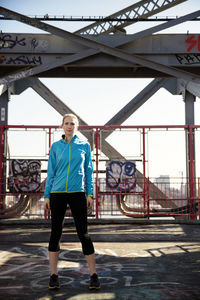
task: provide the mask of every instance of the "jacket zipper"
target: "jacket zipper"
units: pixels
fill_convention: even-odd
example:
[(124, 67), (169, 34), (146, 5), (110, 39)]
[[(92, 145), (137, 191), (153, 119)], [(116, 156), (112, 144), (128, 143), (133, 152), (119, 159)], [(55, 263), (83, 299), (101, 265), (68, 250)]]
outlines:
[(70, 141), (69, 148), (69, 162), (67, 174), (66, 187), (66, 193), (67, 191), (68, 184), (69, 174), (70, 167), (71, 157), (71, 143)]

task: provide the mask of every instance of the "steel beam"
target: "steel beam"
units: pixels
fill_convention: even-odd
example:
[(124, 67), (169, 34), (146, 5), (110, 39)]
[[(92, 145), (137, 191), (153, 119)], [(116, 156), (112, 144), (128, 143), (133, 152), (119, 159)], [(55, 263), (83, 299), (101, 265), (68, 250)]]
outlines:
[(71, 113), (76, 114), (79, 120), (80, 125), (89, 125), (85, 122), (60, 99), (45, 85), (37, 78), (27, 78), (29, 79), (24, 79), (29, 86), (36, 92), (49, 104), (59, 113), (63, 116), (64, 114)]
[[(166, 73), (174, 77), (179, 77), (191, 81), (195, 82), (200, 83), (200, 77), (185, 71), (181, 71), (174, 68), (168, 67), (164, 65), (147, 60), (135, 55), (131, 55), (118, 49), (114, 49), (105, 45), (96, 42), (71, 33), (58, 28), (51, 25), (48, 25), (39, 21), (35, 19), (32, 19), (26, 16), (13, 12), (4, 8), (0, 7), (0, 12), (4, 15), (8, 16), (19, 21), (52, 33), (61, 37), (65, 39), (69, 39), (74, 42), (76, 42), (87, 47), (90, 47), (98, 51), (106, 53), (120, 58), (128, 61), (132, 63), (137, 63), (146, 67), (157, 70), (160, 72)], [(27, 73), (22, 73), (20, 78), (23, 78), (29, 76), (35, 75), (34, 69), (38, 68), (38, 67), (28, 70)], [(6, 77), (1, 79), (0, 83), (10, 82), (18, 79), (15, 74), (15, 78)], [(200, 10), (196, 12), (191, 14), (190, 14), (189, 18), (193, 18), (200, 15)]]
[(163, 89), (164, 88), (172, 94), (175, 95), (180, 95), (183, 91), (179, 88), (178, 83), (178, 79), (172, 78), (168, 79), (163, 85)]
[(164, 83), (168, 81), (168, 79), (155, 79), (150, 83), (138, 94), (125, 106), (113, 117), (104, 125), (120, 125), (129, 117), (140, 107), (154, 94), (164, 85)]
[(11, 84), (9, 87), (9, 90), (11, 95), (18, 95), (25, 91), (28, 87), (29, 89), (30, 84), (27, 79), (21, 79), (23, 80), (19, 80), (12, 83)]
[[(188, 0), (157, 0), (156, 2), (152, 0), (144, 0), (136, 3), (111, 15), (100, 21), (98, 21), (93, 24), (87, 26), (80, 29), (75, 32), (77, 34), (89, 34), (96, 35), (114, 32), (119, 30), (120, 31), (125, 27), (137, 22), (136, 20), (130, 22), (130, 18), (138, 18), (138, 20), (146, 18), (153, 15), (184, 2)], [(113, 18), (117, 18), (117, 21), (107, 21)], [(129, 20), (119, 20), (122, 18), (129, 19)]]
[(51, 63), (46, 64), (41, 66), (42, 65), (33, 68), (21, 69), (23, 70), (16, 73), (10, 74), (0, 79), (0, 84), (6, 84), (28, 77), (39, 74), (43, 72), (60, 66), (69, 63), (71, 63), (80, 59), (88, 57), (97, 53), (99, 52), (96, 50), (89, 49), (73, 55), (71, 55), (67, 58), (59, 59), (59, 58)]
[(0, 125), (7, 125), (8, 123), (8, 106), (9, 98), (9, 94), (8, 90), (6, 91), (2, 94), (1, 93), (0, 100)]
[(184, 97), (185, 105), (185, 124), (188, 125), (193, 125), (195, 124), (194, 109), (194, 104), (196, 97), (192, 94), (186, 90)]
[(0, 97), (8, 88), (9, 87), (5, 84), (1, 84), (0, 87)]
[(184, 81), (186, 80), (179, 79), (178, 82), (178, 87), (183, 94), (185, 90), (186, 90), (195, 96), (200, 98), (200, 84)]
[[(185, 134), (186, 138), (186, 175), (189, 180), (192, 178), (196, 178), (196, 171), (195, 152), (195, 133), (193, 128), (192, 140), (192, 144), (191, 146), (190, 134), (189, 130), (186, 130)], [(188, 91), (186, 90), (184, 95), (185, 107), (185, 124), (188, 125), (194, 125), (195, 123), (194, 110), (194, 105), (196, 97)], [(187, 195), (190, 199), (192, 195), (192, 193), (190, 189), (190, 185), (187, 185)], [(191, 172), (190, 162), (191, 154), (192, 153), (193, 160), (192, 162), (193, 168), (193, 172)], [(196, 189), (194, 186), (194, 192), (196, 195)]]

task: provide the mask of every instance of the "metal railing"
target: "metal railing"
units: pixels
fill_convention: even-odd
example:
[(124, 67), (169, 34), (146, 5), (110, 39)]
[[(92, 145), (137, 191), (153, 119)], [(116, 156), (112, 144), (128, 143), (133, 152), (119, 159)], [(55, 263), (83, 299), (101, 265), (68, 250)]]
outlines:
[[(92, 218), (130, 217), (135, 218), (172, 218), (199, 219), (200, 182), (196, 173), (196, 163), (199, 159), (198, 147), (200, 142), (200, 126), (80, 126), (78, 133), (84, 139), (84, 133), (90, 134), (94, 169), (94, 202), (93, 209), (87, 213)], [(62, 133), (59, 126), (11, 126), (0, 126), (0, 163), (1, 167), (0, 178), (0, 218), (18, 217), (27, 218), (49, 218), (49, 214), (43, 209), (43, 196), (46, 176), (49, 151), (52, 143), (60, 138)], [(158, 165), (162, 163), (167, 159), (163, 148), (169, 153), (172, 148), (174, 149), (168, 159), (175, 169), (182, 152), (187, 152), (180, 162), (182, 167), (187, 169), (182, 176), (172, 176), (169, 171), (167, 178), (156, 178), (152, 170), (155, 166), (155, 158)], [(134, 162), (136, 166), (134, 175), (135, 185), (129, 176), (113, 176), (107, 172), (107, 164), (113, 161), (119, 163), (121, 169), (124, 161)], [(110, 142), (114, 150), (106, 157), (103, 152), (105, 148), (104, 137), (110, 135)], [(176, 139), (181, 136), (181, 151), (173, 147), (174, 135)], [(21, 169), (36, 168), (36, 164), (39, 169), (37, 174), (32, 171), (31, 175), (25, 172), (17, 172)], [(109, 183), (109, 176), (114, 178), (115, 189)], [(70, 217), (70, 210), (68, 209), (66, 215)], [(166, 146), (162, 141), (163, 135)], [(128, 153), (123, 153), (124, 149)]]

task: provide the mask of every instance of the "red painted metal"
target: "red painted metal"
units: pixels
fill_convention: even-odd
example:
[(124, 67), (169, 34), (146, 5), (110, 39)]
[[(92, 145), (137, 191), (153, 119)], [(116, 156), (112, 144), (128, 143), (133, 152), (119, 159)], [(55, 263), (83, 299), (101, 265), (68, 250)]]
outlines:
[(194, 147), (194, 129), (190, 127), (189, 128), (189, 161), (190, 175), (189, 182), (190, 190), (190, 194), (191, 212), (191, 219), (193, 219), (194, 220), (196, 216), (195, 215), (194, 208), (193, 208), (195, 204), (195, 195), (194, 178), (194, 159), (193, 155)]
[[(146, 153), (145, 137), (145, 128), (142, 129), (143, 145), (143, 170), (144, 182), (143, 186), (144, 200), (144, 208), (146, 211), (146, 189), (147, 191), (146, 184), (146, 155), (145, 151)], [(147, 216), (149, 219), (149, 214), (148, 207), (147, 205)]]
[[(194, 141), (195, 129), (200, 129), (200, 126), (169, 125), (139, 126), (120, 126), (116, 125), (106, 126), (98, 126), (79, 126), (79, 130), (93, 130), (95, 133), (95, 165), (96, 169), (95, 186), (95, 197), (96, 203), (94, 211), (91, 215), (97, 219), (104, 216), (126, 216), (138, 218), (164, 217), (185, 216), (189, 216), (191, 219), (200, 218), (199, 205), (200, 192), (196, 193), (196, 186), (200, 189), (199, 179), (195, 178), (194, 173), (194, 157), (193, 153), (194, 149)], [(115, 192), (107, 190), (106, 185), (105, 178), (101, 178), (99, 165), (100, 161), (99, 142), (99, 132), (106, 129), (112, 131), (116, 129), (120, 130), (127, 129), (140, 130), (142, 137), (142, 159), (143, 177), (139, 178), (142, 189), (140, 189), (130, 192)], [(190, 177), (186, 181), (185, 190), (188, 186), (190, 192), (188, 197), (186, 197), (186, 192), (182, 190), (178, 193), (175, 188), (170, 191), (167, 188), (167, 183), (158, 183), (162, 192), (167, 196), (162, 199), (159, 194), (159, 190), (154, 189), (152, 193), (153, 180), (147, 177), (147, 163), (146, 156), (147, 150), (146, 139), (146, 135), (150, 129), (180, 129), (187, 130), (189, 135), (189, 159)], [(18, 197), (18, 195), (7, 191), (5, 196), (1, 187), (5, 186), (6, 178), (2, 178), (4, 143), (4, 131), (8, 129), (34, 129), (32, 128), (47, 130), (48, 134), (48, 144), (49, 150), (52, 142), (52, 131), (61, 128), (58, 126), (44, 126), (34, 125), (30, 126), (10, 125), (0, 125), (0, 132), (1, 139), (0, 148), (0, 164), (1, 168), (0, 177), (0, 193), (1, 197)], [(43, 216), (44, 214), (42, 206), (43, 200), (43, 193), (38, 193), (36, 194), (29, 194), (29, 198), (38, 197), (38, 211), (37, 216)], [(29, 217), (34, 216), (34, 214), (30, 208), (25, 215)], [(170, 180), (171, 185), (176, 184), (176, 180), (172, 181)], [(26, 193), (20, 196), (27, 197)], [(0, 206), (0, 216), (1, 214), (1, 210), (2, 206)], [(196, 210), (196, 203), (198, 208)], [(46, 215), (45, 218), (50, 217)], [(11, 206), (13, 200), (10, 203)]]

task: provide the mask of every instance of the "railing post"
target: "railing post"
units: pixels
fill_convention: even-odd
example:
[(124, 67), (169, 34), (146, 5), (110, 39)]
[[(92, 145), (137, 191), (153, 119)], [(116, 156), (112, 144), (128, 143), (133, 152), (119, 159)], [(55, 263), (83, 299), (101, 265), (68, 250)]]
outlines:
[(147, 207), (147, 215), (149, 220), (149, 205), (148, 200), (149, 202), (149, 197), (147, 197), (147, 192), (146, 171), (146, 156), (145, 151), (146, 153), (145, 137), (146, 131), (145, 133), (145, 129), (144, 127), (142, 132), (143, 136), (143, 186), (144, 202), (144, 209), (146, 210)]
[(198, 176), (198, 216), (200, 220), (200, 179)]
[(49, 150), (50, 152), (51, 142), (51, 128), (49, 128)]
[(191, 211), (191, 219), (193, 219), (194, 220), (196, 216), (195, 211), (195, 194), (194, 177), (194, 157), (193, 153), (194, 149), (194, 128), (191, 126), (189, 126), (189, 188), (190, 194), (189, 192)]
[[(49, 135), (48, 140), (48, 153), (49, 155), (51, 144), (51, 128), (49, 128), (48, 135)], [(46, 210), (44, 210), (44, 219), (50, 219), (50, 212)]]
[(147, 218), (149, 221), (150, 217), (150, 210), (149, 195), (149, 188), (150, 182), (149, 177), (146, 179), (145, 180), (147, 184), (146, 185), (146, 192), (145, 196), (146, 194), (147, 209)]

